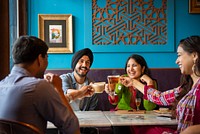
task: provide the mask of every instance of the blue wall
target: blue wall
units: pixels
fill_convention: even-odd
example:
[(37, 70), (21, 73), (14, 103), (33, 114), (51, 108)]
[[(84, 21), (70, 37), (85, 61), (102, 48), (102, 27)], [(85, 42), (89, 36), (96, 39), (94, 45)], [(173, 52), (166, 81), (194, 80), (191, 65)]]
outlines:
[[(73, 14), (73, 42), (74, 52), (80, 49), (84, 48), (84, 2), (86, 2), (89, 0), (28, 0), (28, 34), (33, 35), (38, 37), (38, 14)], [(181, 39), (191, 35), (200, 35), (200, 14), (189, 14), (188, 0), (175, 0), (175, 29), (175, 48), (177, 48), (177, 45), (180, 40)], [(91, 68), (124, 68), (127, 57), (133, 54), (129, 52), (117, 53), (109, 53), (99, 52), (94, 54), (94, 60), (93, 64)], [(137, 53), (144, 56), (150, 68), (175, 68), (179, 67), (175, 64), (176, 56), (176, 50), (173, 52), (161, 53), (155, 52), (157, 53)], [(49, 54), (49, 62), (48, 69), (69, 69), (71, 65), (71, 59), (73, 54)]]

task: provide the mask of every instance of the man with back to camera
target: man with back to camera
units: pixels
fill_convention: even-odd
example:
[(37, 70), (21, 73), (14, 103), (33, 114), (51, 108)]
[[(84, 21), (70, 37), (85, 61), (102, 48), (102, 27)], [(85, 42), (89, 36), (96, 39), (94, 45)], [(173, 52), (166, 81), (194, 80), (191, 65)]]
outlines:
[(13, 46), (12, 53), (14, 66), (8, 76), (0, 82), (0, 118), (4, 119), (8, 119), (15, 120), (27, 123), (32, 125), (36, 127), (43, 133), (45, 133), (47, 125), (47, 121), (51, 122), (64, 134), (80, 134), (79, 124), (78, 120), (65, 97), (62, 88), (62, 82), (59, 76), (50, 73), (45, 75), (45, 79), (42, 79), (45, 71), (48, 64), (48, 58), (47, 54), (48, 48), (47, 44), (39, 38), (31, 36), (20, 36), (16, 41)]
[[(63, 74), (60, 76), (62, 80), (62, 87), (64, 91), (67, 98), (70, 98), (70, 103), (73, 109), (73, 110), (77, 111), (81, 110), (82, 111), (86, 111), (95, 110), (96, 106), (97, 106), (98, 100), (97, 96), (92, 89), (91, 85), (89, 85), (91, 81), (87, 76), (88, 73), (93, 62), (93, 55), (92, 51), (88, 48), (86, 48), (78, 51), (74, 54), (72, 58), (71, 67), (73, 71), (72, 73)], [(80, 91), (84, 91), (82, 90), (87, 90), (87, 91), (83, 97), (79, 97), (80, 95)]]

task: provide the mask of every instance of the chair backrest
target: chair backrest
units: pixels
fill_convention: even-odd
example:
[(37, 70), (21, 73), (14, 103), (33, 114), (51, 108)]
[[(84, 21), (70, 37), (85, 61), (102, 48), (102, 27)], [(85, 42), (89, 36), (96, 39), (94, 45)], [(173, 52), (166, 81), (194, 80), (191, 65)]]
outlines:
[(39, 129), (32, 125), (22, 122), (12, 120), (0, 119), (0, 134), (43, 134)]

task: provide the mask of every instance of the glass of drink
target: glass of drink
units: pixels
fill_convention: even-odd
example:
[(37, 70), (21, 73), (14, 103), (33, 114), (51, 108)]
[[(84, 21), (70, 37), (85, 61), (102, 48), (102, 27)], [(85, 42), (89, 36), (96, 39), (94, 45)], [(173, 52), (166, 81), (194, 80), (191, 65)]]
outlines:
[(115, 95), (115, 87), (118, 82), (120, 76), (118, 75), (109, 75), (108, 77), (107, 75), (108, 83), (108, 88), (111, 94), (114, 95)]
[(137, 109), (138, 112), (140, 110), (139, 107), (141, 103), (141, 98), (136, 98), (135, 101)]

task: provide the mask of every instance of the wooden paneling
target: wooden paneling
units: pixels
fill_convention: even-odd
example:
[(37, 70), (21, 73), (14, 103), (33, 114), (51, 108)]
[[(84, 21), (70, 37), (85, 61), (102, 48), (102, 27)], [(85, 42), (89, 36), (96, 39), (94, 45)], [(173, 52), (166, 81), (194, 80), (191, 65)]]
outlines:
[(27, 0), (19, 0), (19, 35), (26, 35), (27, 33)]
[[(0, 55), (1, 59), (0, 66), (0, 80), (4, 78), (9, 73), (10, 69), (10, 36), (9, 31), (10, 33), (9, 24), (9, 1), (7, 0), (1, 0), (0, 3), (0, 31), (1, 29), (0, 36), (0, 43), (1, 41), (0, 48)], [(26, 35), (27, 33), (27, 1), (25, 0), (19, 0), (19, 35)], [(16, 32), (12, 32), (14, 33), (11, 33), (11, 37), (17, 37), (17, 33)], [(16, 25), (12, 25), (12, 31), (16, 31), (17, 27)], [(11, 10), (15, 10), (18, 8), (15, 8)], [(12, 20), (14, 19), (13, 17)], [(14, 21), (16, 21), (15, 19)]]
[(0, 36), (0, 55), (1, 59), (0, 64), (0, 80), (6, 76), (9, 72), (9, 1), (7, 0), (1, 0), (0, 3), (0, 31), (1, 29)]

